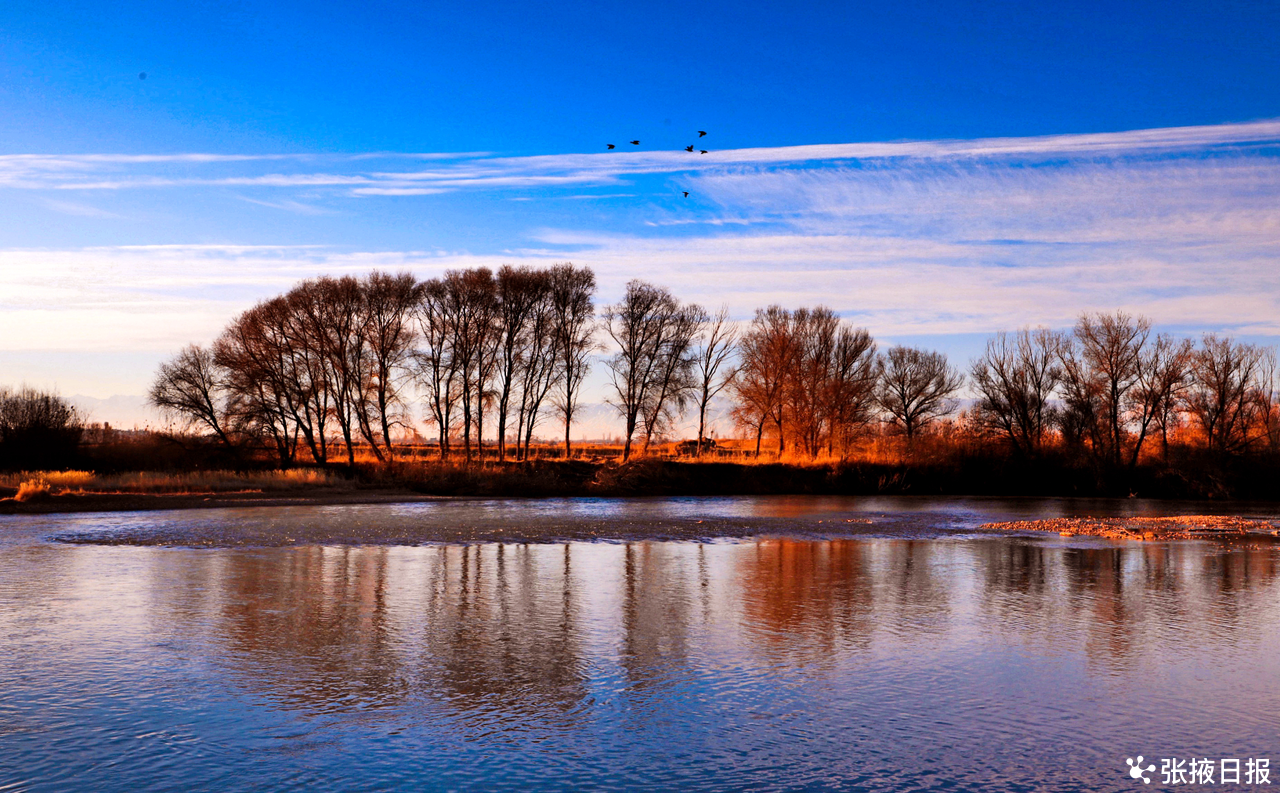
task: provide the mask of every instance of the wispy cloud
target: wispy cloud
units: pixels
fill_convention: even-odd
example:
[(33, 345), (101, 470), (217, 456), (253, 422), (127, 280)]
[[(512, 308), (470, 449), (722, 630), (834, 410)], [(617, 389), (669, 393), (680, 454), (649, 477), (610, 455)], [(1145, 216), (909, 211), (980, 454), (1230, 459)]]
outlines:
[[(205, 154), (143, 155), (0, 155), (0, 186), (25, 189), (97, 190), (193, 186), (332, 187), (357, 195), (420, 195), (422, 190), (506, 189), (617, 183), (625, 177), (649, 174), (703, 174), (829, 163), (855, 167), (893, 167), (904, 162), (963, 164), (982, 161), (1044, 162), (1063, 159), (1142, 157), (1152, 158), (1219, 153), (1235, 154), (1280, 146), (1280, 119), (1249, 123), (1089, 134), (957, 140), (847, 143), (712, 151), (706, 155), (677, 151), (630, 151), (509, 157), (474, 152), (419, 154), (371, 153), (343, 155), (227, 155)], [(390, 166), (403, 159), (437, 161), (433, 168), (396, 169)], [(273, 168), (273, 172), (208, 174), (209, 170), (262, 168)]]
[(91, 205), (74, 202), (45, 199), (40, 203), (47, 208), (59, 213), (74, 216), (105, 219), (122, 219), (124, 216)]
[(302, 215), (323, 215), (334, 214), (335, 210), (288, 199), (276, 201), (257, 199), (245, 196), (240, 196), (241, 200), (257, 205)]
[(356, 188), (351, 191), (353, 195), (362, 196), (410, 196), (433, 195), (449, 191), (445, 188), (417, 187), (367, 187), (363, 188)]
[[(1068, 325), (1083, 310), (1125, 308), (1189, 331), (1211, 328), (1280, 336), (1280, 120), (1249, 124), (1034, 138), (846, 144), (712, 152), (636, 152), (509, 157), (484, 154), (422, 155), (397, 167), (393, 155), (124, 159), (0, 157), (0, 185), (20, 190), (111, 185), (111, 189), (225, 188), (247, 201), (303, 214), (339, 206), (346, 196), (386, 199), (461, 191), (490, 191), (505, 199), (635, 198), (634, 211), (616, 213), (580, 202), (577, 220), (551, 223), (527, 202), (515, 213), (525, 225), (478, 252), (435, 250), (435, 238), (418, 250), (378, 250), (379, 246), (144, 245), (63, 249), (0, 250), (0, 349), (163, 350), (212, 338), (233, 314), (307, 276), (406, 268), (426, 277), (453, 267), (570, 260), (596, 268), (603, 303), (617, 299), (629, 278), (644, 277), (709, 306), (727, 303), (739, 318), (768, 303), (830, 306), (881, 335), (971, 333), (1030, 324)], [(674, 184), (691, 192), (691, 199), (654, 200), (653, 178), (669, 198)], [(92, 206), (65, 202), (44, 205), (62, 213)], [(592, 195), (583, 185), (627, 185)], [(64, 192), (32, 196), (33, 201), (62, 201)]]

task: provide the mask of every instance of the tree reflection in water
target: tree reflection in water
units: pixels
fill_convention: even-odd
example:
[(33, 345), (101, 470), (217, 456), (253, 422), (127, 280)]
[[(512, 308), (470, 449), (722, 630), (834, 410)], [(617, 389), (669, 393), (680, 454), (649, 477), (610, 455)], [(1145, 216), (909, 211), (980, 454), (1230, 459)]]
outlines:
[[(1220, 647), (1236, 644), (1274, 589), (1278, 562), (1272, 548), (1214, 549), (1203, 544), (1066, 545), (1045, 541), (800, 540), (774, 538), (739, 544), (637, 543), (604, 546), (499, 544), (421, 548), (321, 547), (224, 552), (218, 564), (187, 565), (168, 588), (176, 597), (152, 606), (200, 631), (208, 609), (216, 610), (211, 639), (224, 647), (215, 655), (236, 679), (279, 705), (317, 713), (363, 711), (414, 701), (431, 702), (456, 713), (571, 726), (590, 707), (592, 669), (619, 668), (627, 687), (638, 692), (681, 677), (708, 660), (712, 648), (758, 656), (769, 664), (823, 668), (882, 646), (917, 644), (979, 630), (1008, 635), (1035, 651), (1081, 651), (1090, 661), (1118, 669), (1191, 631)], [(584, 608), (609, 627), (593, 640), (584, 626)], [(575, 572), (574, 559), (590, 549), (594, 562)], [(217, 598), (181, 596), (196, 589), (217, 591)]]
[[(954, 536), (941, 538), (761, 539), (713, 543), (669, 542), (133, 549), (31, 544), (0, 548), (0, 644), (10, 651), (0, 669), (0, 741), (30, 777), (82, 782), (110, 764), (121, 789), (161, 776), (175, 787), (194, 771), (230, 787), (250, 768), (265, 786), (285, 786), (304, 757), (314, 781), (346, 780), (350, 787), (471, 786), (496, 779), (518, 788), (560, 773), (567, 787), (762, 787), (783, 767), (799, 788), (838, 778), (854, 787), (923, 789), (950, 781), (959, 789), (1114, 789), (1116, 751), (1150, 740), (1169, 753), (1263, 752), (1280, 727), (1280, 665), (1271, 649), (1280, 638), (1277, 547), (1184, 542), (1112, 543), (1089, 538)], [(88, 747), (78, 767), (61, 747)]]
[(436, 702), (453, 711), (561, 720), (580, 706), (586, 696), (581, 665), (570, 546), (485, 545), (411, 549), (372, 547), (308, 548), (229, 553), (214, 585), (221, 591), (215, 632), (226, 649), (219, 656), (237, 680), (281, 706), (314, 713), (372, 711), (387, 705)]

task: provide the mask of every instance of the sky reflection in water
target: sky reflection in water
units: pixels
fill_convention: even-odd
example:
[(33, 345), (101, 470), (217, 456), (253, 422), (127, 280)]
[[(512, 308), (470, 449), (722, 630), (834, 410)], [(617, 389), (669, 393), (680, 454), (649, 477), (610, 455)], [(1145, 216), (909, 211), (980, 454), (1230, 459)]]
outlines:
[(528, 788), (1133, 790), (1124, 757), (1273, 757), (1280, 766), (1280, 664), (1277, 660), (1277, 555), (1274, 547), (1080, 541), (1056, 538), (784, 539), (708, 543), (666, 542), (185, 549), (58, 545), (11, 532), (0, 560), (0, 789), (289, 788)]

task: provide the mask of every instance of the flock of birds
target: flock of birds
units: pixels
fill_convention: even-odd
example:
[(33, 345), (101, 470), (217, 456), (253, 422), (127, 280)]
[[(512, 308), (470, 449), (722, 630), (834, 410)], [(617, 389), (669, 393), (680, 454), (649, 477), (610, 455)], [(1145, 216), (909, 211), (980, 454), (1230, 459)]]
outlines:
[[(704, 155), (710, 152), (706, 149), (698, 149), (693, 143), (684, 148), (685, 152), (693, 153), (696, 149), (699, 153)], [(698, 130), (698, 138), (706, 137), (707, 132), (703, 130)], [(639, 146), (641, 142), (640, 140), (632, 140), (628, 142), (632, 145)], [(612, 150), (616, 149), (616, 145), (608, 142), (607, 149)], [(689, 195), (689, 191), (681, 191), (686, 199)]]

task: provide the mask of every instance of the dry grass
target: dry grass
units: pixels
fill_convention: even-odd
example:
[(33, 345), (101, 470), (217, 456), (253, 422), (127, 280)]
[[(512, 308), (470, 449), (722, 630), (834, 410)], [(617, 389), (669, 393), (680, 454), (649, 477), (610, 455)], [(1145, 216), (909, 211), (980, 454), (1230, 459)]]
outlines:
[(338, 488), (351, 486), (348, 481), (330, 472), (317, 469), (292, 469), (254, 472), (214, 471), (179, 473), (137, 472), (103, 475), (85, 471), (22, 472), (0, 476), (0, 487), (19, 487), (19, 501), (24, 488), (43, 487), (43, 492), (54, 494), (81, 493), (186, 493), (274, 491), (321, 487)]
[(48, 482), (38, 479), (32, 479), (20, 483), (18, 487), (17, 493), (14, 497), (16, 501), (23, 502), (36, 500), (50, 496), (50, 486)]

